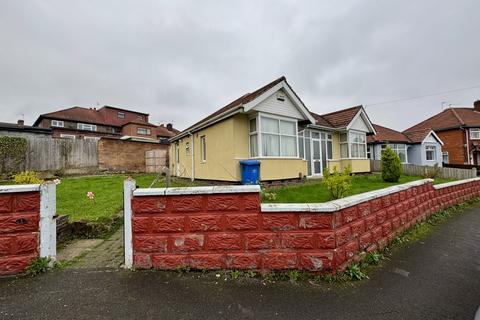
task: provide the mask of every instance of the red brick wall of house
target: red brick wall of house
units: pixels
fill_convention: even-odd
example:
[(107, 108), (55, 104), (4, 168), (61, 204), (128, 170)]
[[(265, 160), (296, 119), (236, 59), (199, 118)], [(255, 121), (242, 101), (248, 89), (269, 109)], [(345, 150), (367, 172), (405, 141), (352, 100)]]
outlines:
[(376, 250), (384, 247), (407, 229), (439, 209), (478, 196), (480, 192), (480, 182), (476, 181), (437, 190), (429, 183), (358, 204), (342, 210), (329, 213), (291, 212), (261, 213), (259, 193), (233, 194), (148, 196), (134, 196), (132, 202), (133, 247), (134, 267), (141, 268), (173, 269), (184, 266), (200, 269), (215, 269), (222, 268), (263, 270), (296, 269), (326, 272), (335, 272), (343, 269), (355, 260), (359, 260), (362, 252)]
[[(99, 170), (104, 171), (104, 170), (117, 172), (121, 171), (128, 172), (146, 172), (146, 156), (145, 152), (147, 151), (159, 149), (168, 151), (169, 146), (164, 144), (123, 140), (115, 139), (103, 138), (98, 141), (98, 152)], [(164, 165), (168, 166), (168, 162)]]
[(466, 155), (466, 151), (464, 146), (466, 142), (465, 131), (458, 129), (454, 129), (450, 130), (437, 132), (436, 133), (443, 142), (442, 151), (444, 152), (448, 152), (449, 156), (449, 163), (454, 164), (464, 164), (468, 162)]
[[(156, 128), (154, 127), (143, 125), (132, 123), (131, 124), (125, 125), (122, 129), (122, 135), (127, 136), (139, 137), (146, 138), (155, 139), (156, 141)], [(148, 129), (150, 130), (150, 134), (139, 134), (137, 130), (139, 128), (143, 128)]]
[(39, 231), (40, 209), (40, 192), (29, 192), (27, 193), (9, 193), (0, 195), (0, 275), (7, 275), (23, 273), (31, 261), (39, 256)]

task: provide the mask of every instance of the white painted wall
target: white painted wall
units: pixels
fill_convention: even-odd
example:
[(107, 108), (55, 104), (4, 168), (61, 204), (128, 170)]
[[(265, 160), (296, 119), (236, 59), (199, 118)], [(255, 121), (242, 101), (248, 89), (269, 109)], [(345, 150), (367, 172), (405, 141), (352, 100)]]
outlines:
[(363, 132), (370, 132), (370, 130), (367, 125), (365, 120), (362, 115), (360, 115), (354, 119), (351, 125), (351, 129)]
[[(276, 115), (288, 117), (297, 119), (304, 120), (305, 118), (289, 98), (287, 94), (283, 90), (279, 90), (261, 102), (256, 106), (252, 109), (257, 111), (264, 112)], [(279, 91), (282, 92), (285, 99), (284, 101), (277, 100), (277, 94)]]
[(55, 219), (56, 211), (56, 185), (52, 182), (48, 182), (40, 185), (40, 257), (50, 258), (52, 264), (56, 259), (56, 217)]

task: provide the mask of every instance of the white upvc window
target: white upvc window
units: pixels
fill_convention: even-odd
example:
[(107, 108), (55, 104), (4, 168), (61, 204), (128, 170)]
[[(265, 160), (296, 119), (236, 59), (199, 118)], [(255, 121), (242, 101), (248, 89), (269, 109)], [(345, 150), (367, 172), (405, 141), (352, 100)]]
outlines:
[(144, 120), (143, 115), (137, 115), (137, 119), (143, 121)]
[(206, 162), (207, 158), (206, 140), (206, 136), (204, 135), (200, 137), (200, 141), (201, 155), (201, 162), (204, 163)]
[(91, 140), (96, 141), (100, 139), (100, 137), (85, 136), (84, 139), (85, 140)]
[(250, 120), (250, 152), (252, 157), (255, 157), (255, 154), (260, 157), (271, 157), (294, 158), (298, 158), (298, 146), (297, 121), (292, 119), (280, 117), (260, 115), (258, 117)]
[(350, 158), (366, 158), (366, 134), (361, 132), (350, 131), (349, 134)]
[(67, 139), (76, 139), (76, 136), (75, 135), (67, 134), (60, 134), (60, 138)]
[(426, 160), (429, 161), (435, 161), (436, 159), (436, 147), (434, 146), (428, 146), (428, 144), (425, 148), (426, 152)]
[(186, 154), (187, 156), (190, 155), (190, 142), (186, 142), (185, 145)]
[(443, 152), (442, 155), (442, 161), (443, 163), (447, 163), (448, 165), (449, 161), (449, 156), (448, 152)]
[(367, 159), (367, 153), (366, 134), (363, 132), (359, 132), (351, 130), (352, 131), (344, 132), (340, 133), (340, 157), (343, 159), (351, 158), (358, 159)]
[(51, 122), (51, 126), (54, 127), (64, 127), (64, 121), (58, 120), (52, 120)]
[(468, 131), (470, 131), (470, 139), (475, 139), (473, 140), (480, 139), (480, 128), (472, 128)]
[(250, 157), (258, 157), (258, 143), (257, 118), (253, 118), (249, 120), (249, 139), (250, 153)]
[(118, 118), (123, 119), (125, 118), (125, 113), (123, 112), (118, 112), (117, 114)]
[(399, 157), (402, 163), (407, 163), (407, 149), (406, 144), (387, 144), (389, 145), (384, 144), (383, 146), (382, 144), (382, 153), (386, 148), (388, 145)]
[(348, 144), (349, 139), (347, 131), (342, 133), (340, 133), (340, 157), (343, 158), (348, 158), (350, 157), (349, 152), (349, 142)]
[(77, 129), (81, 130), (92, 131), (97, 131), (97, 126), (92, 124), (78, 123), (77, 124)]
[(137, 134), (145, 135), (149, 135), (151, 134), (151, 130), (148, 128), (143, 128), (139, 127), (141, 128), (137, 128)]

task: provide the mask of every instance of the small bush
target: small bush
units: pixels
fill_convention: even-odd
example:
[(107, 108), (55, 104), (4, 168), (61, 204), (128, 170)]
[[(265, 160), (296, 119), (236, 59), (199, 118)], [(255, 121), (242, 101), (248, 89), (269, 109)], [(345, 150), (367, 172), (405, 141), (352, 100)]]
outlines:
[(277, 197), (277, 196), (275, 192), (271, 192), (263, 191), (261, 195), (263, 199), (271, 201), (275, 201)]
[(350, 189), (352, 184), (351, 167), (344, 168), (343, 172), (338, 172), (336, 167), (334, 167), (332, 172), (325, 170), (323, 179), (323, 183), (329, 191), (332, 199), (339, 199), (345, 197)]
[(39, 184), (43, 182), (43, 180), (39, 179), (36, 172), (32, 171), (25, 171), (15, 175), (14, 178), (15, 183), (20, 184)]
[(441, 169), (439, 168), (438, 163), (435, 163), (434, 166), (427, 168), (425, 168), (425, 172), (423, 176), (425, 178), (435, 179), (439, 174)]
[(382, 179), (387, 182), (398, 182), (400, 177), (402, 173), (402, 168), (401, 161), (397, 154), (389, 147), (382, 151), (381, 163), (382, 169)]

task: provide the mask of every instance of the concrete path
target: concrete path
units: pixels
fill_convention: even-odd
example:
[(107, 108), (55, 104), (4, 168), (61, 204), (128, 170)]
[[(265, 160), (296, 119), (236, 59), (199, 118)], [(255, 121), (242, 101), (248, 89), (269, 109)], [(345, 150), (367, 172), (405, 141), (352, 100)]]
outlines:
[(123, 225), (108, 240), (98, 239), (92, 239), (78, 240), (71, 243), (63, 249), (59, 251), (57, 258), (60, 261), (70, 261), (76, 258), (79, 259), (68, 268), (72, 269), (117, 268), (117, 269), (122, 265), (124, 260), (123, 241)]
[(475, 208), (453, 218), (438, 228), (427, 238), (408, 247), (396, 251), (391, 260), (371, 275), (369, 281), (343, 286), (314, 285), (307, 283), (298, 284), (286, 282), (265, 285), (259, 280), (226, 281), (214, 274), (203, 275), (190, 273), (183, 276), (173, 272), (138, 272), (103, 270), (73, 269), (45, 274), (36, 278), (0, 279), (0, 319), (463, 319), (473, 319), (480, 302), (480, 208)]

